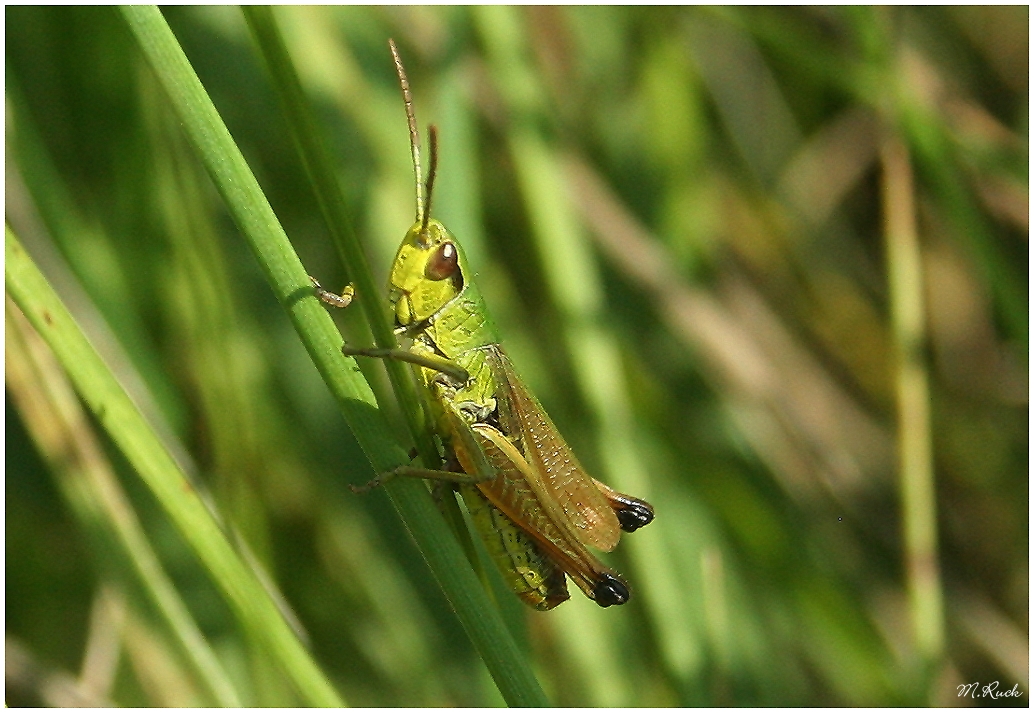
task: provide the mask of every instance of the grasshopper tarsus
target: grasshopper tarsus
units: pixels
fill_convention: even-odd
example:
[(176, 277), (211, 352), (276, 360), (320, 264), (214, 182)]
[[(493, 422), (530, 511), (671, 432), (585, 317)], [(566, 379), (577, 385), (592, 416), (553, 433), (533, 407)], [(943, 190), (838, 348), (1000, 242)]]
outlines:
[(309, 278), (313, 286), (317, 297), (323, 302), (328, 305), (339, 308), (344, 308), (349, 306), (355, 295), (355, 290), (352, 284), (346, 285), (340, 294), (329, 291), (322, 287), (318, 280), (310, 275)]

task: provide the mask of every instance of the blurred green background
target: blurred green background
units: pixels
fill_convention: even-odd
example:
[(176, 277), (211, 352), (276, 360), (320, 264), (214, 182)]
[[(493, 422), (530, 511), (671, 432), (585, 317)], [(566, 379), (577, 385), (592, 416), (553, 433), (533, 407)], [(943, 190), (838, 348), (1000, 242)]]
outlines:
[[(381, 281), (414, 212), (405, 116), (386, 40), (394, 36), (410, 75), (418, 121), (441, 130), (440, 171), (433, 210), (464, 246), (510, 355), (565, 437), (596, 477), (655, 504), (658, 519), (606, 558), (633, 586), (629, 605), (603, 611), (577, 593), (553, 613), (525, 612), (514, 597), (501, 600), (550, 700), (557, 706), (821, 705), (955, 705), (960, 684), (996, 682), (1023, 695), (994, 703), (1028, 705), (1028, 8), (318, 8), (292, 7), (275, 11), (331, 152), (373, 270)], [(502, 700), (382, 491), (355, 497), (345, 486), (372, 478), (371, 470), (187, 141), (122, 17), (113, 8), (7, 7), (6, 11), (6, 218), (119, 376), (285, 599), (322, 670), (352, 706), (498, 705)], [(62, 457), (13, 393), (14, 354), (7, 352), (6, 672), (8, 704), (212, 705), (98, 520), (85, 516), (62, 472)], [(335, 288), (346, 279), (239, 9), (176, 7), (164, 13), (310, 273)], [(298, 704), (278, 670), (246, 639), (201, 564), (100, 430), (100, 447), (167, 571), (246, 705)], [(334, 316), (348, 340), (357, 318), (348, 310)], [(916, 458), (901, 476), (899, 443)], [(937, 544), (922, 540), (923, 522), (936, 530)], [(903, 536), (904, 522), (919, 523), (916, 540)]]

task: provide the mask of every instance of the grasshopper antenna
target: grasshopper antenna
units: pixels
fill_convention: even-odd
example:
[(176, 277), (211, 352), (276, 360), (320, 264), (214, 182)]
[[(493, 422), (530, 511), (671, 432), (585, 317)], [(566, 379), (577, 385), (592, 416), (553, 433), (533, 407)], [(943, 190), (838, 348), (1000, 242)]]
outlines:
[(389, 46), (393, 57), (403, 96), (410, 137), (411, 151), (415, 175), (416, 193), (416, 220), (421, 221), (426, 226), (427, 203), (425, 193), (426, 188), (422, 179), (422, 172), (420, 156), (420, 142), (409, 82), (396, 45), (393, 39), (389, 39)]
[(432, 124), (428, 126), (429, 156), (429, 165), (424, 194), (424, 211), (421, 219), (422, 223), (421, 230), (422, 234), (426, 236), (430, 213), (432, 193), (437, 170), (438, 156), (438, 135), (436, 126)]

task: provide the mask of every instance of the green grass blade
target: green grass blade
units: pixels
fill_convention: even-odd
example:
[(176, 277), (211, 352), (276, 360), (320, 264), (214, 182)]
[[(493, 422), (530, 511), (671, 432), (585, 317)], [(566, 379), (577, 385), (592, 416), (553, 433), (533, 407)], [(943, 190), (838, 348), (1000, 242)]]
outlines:
[(309, 655), (253, 571), (241, 561), (210, 512), (127, 394), (79, 328), (66, 308), (8, 227), (5, 236), (5, 277), (7, 290), (35, 328), (47, 342), (68, 374), (81, 397), (142, 478), (203, 562), (233, 608), (245, 629), (277, 659), (303, 699), (315, 705), (341, 706), (341, 700)]
[[(160, 12), (155, 7), (125, 7), (122, 11), (170, 99), (188, 135), (242, 232), (254, 251), (279, 301), (284, 305), (314, 363), (339, 403), (346, 420), (377, 472), (388, 470), (408, 460), (393, 439), (371, 391), (352, 362), (340, 354), (341, 339), (329, 315), (313, 295), (306, 273), (256, 181)], [(545, 705), (547, 700), (496, 610), (492, 606), (422, 484), (399, 479), (384, 486), (509, 704), (519, 706)]]
[(122, 488), (70, 384), (50, 351), (8, 298), (6, 313), (6, 378), (8, 393), (15, 402), (40, 451), (47, 459), (68, 505), (85, 527), (97, 531), (99, 535), (116, 541), (121, 555), (138, 577), (145, 592), (177, 641), (198, 678), (208, 689), (213, 701), (225, 707), (241, 707), (241, 701), (224, 668), (197, 625), (154, 551), (126, 493)]
[(944, 608), (938, 557), (936, 491), (934, 475), (929, 380), (922, 347), (925, 342), (922, 263), (915, 213), (914, 190), (910, 157), (904, 143), (896, 137), (887, 137), (881, 152), (883, 172), (884, 217), (890, 309), (896, 352), (895, 377), (897, 400), (898, 459), (906, 570), (913, 631), (918, 652), (927, 666), (939, 662), (944, 648)]

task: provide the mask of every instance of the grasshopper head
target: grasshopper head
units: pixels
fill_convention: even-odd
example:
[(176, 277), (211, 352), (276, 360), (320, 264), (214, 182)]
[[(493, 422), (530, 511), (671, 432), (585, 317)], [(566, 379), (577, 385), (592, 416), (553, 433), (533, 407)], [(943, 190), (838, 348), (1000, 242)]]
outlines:
[(425, 223), (417, 222), (407, 233), (398, 251), (391, 271), (389, 288), (396, 315), (396, 322), (401, 328), (420, 323), (430, 318), (460, 293), (464, 285), (464, 275), (466, 264), (459, 247), (445, 227), (439, 221), (432, 219)]

